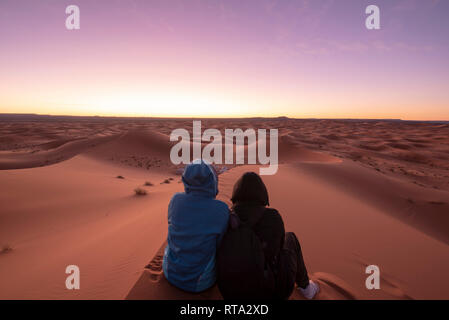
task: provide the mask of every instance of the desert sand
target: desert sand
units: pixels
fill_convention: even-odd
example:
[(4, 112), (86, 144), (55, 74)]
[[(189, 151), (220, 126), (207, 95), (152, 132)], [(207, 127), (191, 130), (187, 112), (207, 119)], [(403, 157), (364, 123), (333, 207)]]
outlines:
[[(192, 119), (140, 119), (19, 116), (5, 116), (0, 116), (0, 299), (220, 299), (219, 293), (215, 288), (201, 295), (187, 295), (165, 283), (157, 269), (157, 257), (167, 233), (167, 206), (172, 193), (184, 190), (179, 178), (183, 167), (171, 164), (169, 133), (176, 128), (192, 129)], [(449, 123), (359, 120), (300, 120), (284, 118), (270, 119), (203, 119), (203, 128), (279, 128), (279, 170), (277, 174), (263, 177), (269, 192), (271, 206), (279, 210), (288, 231), (294, 231), (300, 239), (309, 273), (323, 288), (317, 299), (449, 299), (449, 148)], [(233, 184), (244, 171), (258, 171), (258, 166), (222, 166), (218, 198), (229, 204)], [(379, 265), (381, 273), (381, 290), (367, 290), (365, 286), (365, 267), (371, 264)], [(78, 265), (81, 273), (81, 290), (65, 289), (65, 267), (72, 264)], [(147, 195), (139, 196), (133, 191), (138, 187), (146, 191)], [(295, 292), (291, 299), (301, 299)], [(154, 256), (156, 261), (146, 268)]]

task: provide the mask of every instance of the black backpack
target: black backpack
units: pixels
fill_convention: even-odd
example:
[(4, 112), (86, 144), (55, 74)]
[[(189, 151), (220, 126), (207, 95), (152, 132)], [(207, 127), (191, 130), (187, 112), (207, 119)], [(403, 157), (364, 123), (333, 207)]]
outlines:
[(223, 238), (217, 253), (217, 281), (218, 287), (224, 299), (262, 299), (271, 297), (274, 285), (274, 281), (270, 270), (266, 268), (264, 254), (261, 242), (256, 234), (248, 224), (242, 222), (235, 213), (231, 213), (229, 226), (227, 231)]

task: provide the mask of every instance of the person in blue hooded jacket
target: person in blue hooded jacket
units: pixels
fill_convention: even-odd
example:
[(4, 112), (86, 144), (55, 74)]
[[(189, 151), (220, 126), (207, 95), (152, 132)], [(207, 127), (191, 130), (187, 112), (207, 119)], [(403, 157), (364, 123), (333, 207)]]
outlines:
[(215, 259), (218, 246), (227, 228), (229, 216), (229, 207), (223, 202), (215, 199), (218, 192), (218, 177), (213, 167), (201, 160), (196, 160), (187, 165), (182, 176), (185, 192), (175, 194), (170, 201), (168, 209), (168, 229), (167, 246), (164, 253), (163, 264), (163, 271), (166, 278), (173, 285), (183, 290), (191, 292), (202, 292), (215, 284), (216, 278)]

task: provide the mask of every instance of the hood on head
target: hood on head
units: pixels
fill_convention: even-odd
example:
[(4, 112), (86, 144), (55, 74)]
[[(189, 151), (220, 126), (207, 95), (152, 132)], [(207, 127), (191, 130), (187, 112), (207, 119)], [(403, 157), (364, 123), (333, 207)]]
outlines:
[(214, 168), (201, 159), (196, 159), (191, 164), (187, 165), (182, 176), (184, 187), (186, 193), (196, 193), (206, 195), (211, 197), (215, 197), (218, 193), (218, 178)]
[(259, 175), (253, 172), (247, 172), (241, 176), (234, 186), (231, 200), (234, 205), (241, 204), (252, 204), (262, 206), (269, 206), (269, 200), (268, 193), (264, 183)]

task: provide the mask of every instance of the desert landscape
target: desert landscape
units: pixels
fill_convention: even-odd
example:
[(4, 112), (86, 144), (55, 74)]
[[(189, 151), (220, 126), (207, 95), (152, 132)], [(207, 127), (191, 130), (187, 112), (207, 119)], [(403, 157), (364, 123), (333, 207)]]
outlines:
[[(183, 165), (175, 166), (170, 161), (170, 132), (177, 128), (192, 129), (192, 119), (73, 117), (60, 117), (29, 115), (0, 115), (0, 299), (184, 299), (187, 295), (162, 283), (150, 268), (145, 268), (164, 242), (167, 234), (167, 205), (173, 193), (184, 190), (180, 181)], [(449, 123), (390, 120), (289, 119), (283, 118), (264, 118), (202, 119), (203, 128), (216, 128), (223, 132), (225, 128), (275, 128), (279, 130), (279, 171), (273, 176), (262, 176), (269, 190), (271, 206), (279, 210), (288, 231), (294, 231), (300, 239), (311, 276), (323, 287), (317, 299), (449, 299), (449, 148)], [(229, 204), (233, 184), (243, 172), (258, 170), (257, 166), (241, 165), (220, 165), (218, 198)], [(378, 265), (381, 272), (381, 290), (367, 290), (365, 286), (365, 267), (371, 264)], [(78, 265), (81, 273), (81, 290), (67, 290), (65, 286), (65, 267), (72, 264)], [(219, 293), (212, 291), (195, 297), (201, 299), (220, 299)]]

